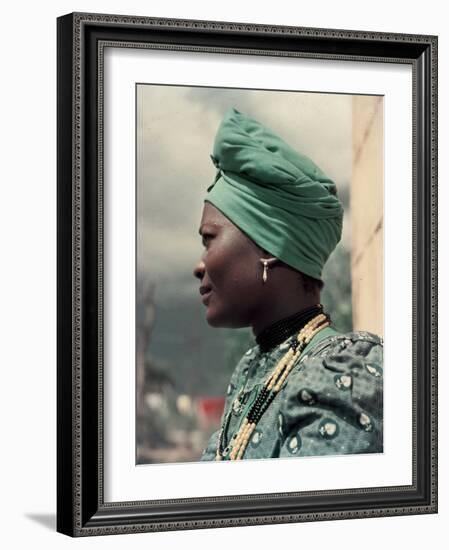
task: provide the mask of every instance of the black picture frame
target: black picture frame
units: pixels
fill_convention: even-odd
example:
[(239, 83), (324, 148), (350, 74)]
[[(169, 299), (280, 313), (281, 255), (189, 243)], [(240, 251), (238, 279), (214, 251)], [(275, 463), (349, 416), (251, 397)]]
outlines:
[[(80, 536), (352, 518), (429, 513), (437, 513), (437, 36), (428, 36), (207, 21), (167, 19), (114, 15), (75, 13), (57, 18), (58, 39), (57, 78), (58, 83), (57, 250), (58, 351), (57, 492), (57, 531), (72, 536)], [(380, 487), (295, 493), (244, 495), (225, 497), (188, 498), (166, 501), (148, 501), (105, 503), (103, 496), (103, 342), (102, 325), (103, 303), (103, 205), (101, 132), (102, 46), (104, 42), (122, 44), (161, 45), (165, 48), (212, 50), (225, 49), (227, 56), (244, 52), (254, 55), (292, 55), (316, 58), (411, 64), (413, 73), (413, 316), (413, 481), (411, 486)]]

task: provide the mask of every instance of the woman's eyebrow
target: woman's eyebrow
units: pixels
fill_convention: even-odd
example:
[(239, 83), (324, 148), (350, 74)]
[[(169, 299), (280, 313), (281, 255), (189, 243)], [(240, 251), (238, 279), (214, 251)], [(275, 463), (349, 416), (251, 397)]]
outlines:
[(198, 230), (199, 235), (201, 235), (205, 228), (210, 228), (208, 229), (214, 232), (219, 231), (221, 230), (222, 224), (218, 222), (210, 221), (212, 222), (204, 222), (200, 227), (199, 232)]

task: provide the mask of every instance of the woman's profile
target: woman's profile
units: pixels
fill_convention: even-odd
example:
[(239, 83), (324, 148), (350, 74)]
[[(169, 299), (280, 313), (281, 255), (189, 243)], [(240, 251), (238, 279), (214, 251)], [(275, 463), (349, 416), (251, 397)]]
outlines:
[(198, 278), (207, 321), (210, 326), (234, 328), (251, 327), (255, 338), (255, 345), (247, 351), (236, 366), (228, 386), (221, 428), (212, 435), (201, 460), (229, 460), (383, 452), (383, 346), (381, 338), (368, 332), (357, 331), (341, 334), (333, 326), (330, 315), (321, 304), (322, 268), (341, 238), (343, 211), (335, 184), (307, 157), (296, 151), (267, 127), (234, 109), (229, 109), (216, 134), (212, 159), (217, 169), (215, 180), (207, 190), (199, 231), (204, 245), (204, 253), (194, 269), (194, 276)]

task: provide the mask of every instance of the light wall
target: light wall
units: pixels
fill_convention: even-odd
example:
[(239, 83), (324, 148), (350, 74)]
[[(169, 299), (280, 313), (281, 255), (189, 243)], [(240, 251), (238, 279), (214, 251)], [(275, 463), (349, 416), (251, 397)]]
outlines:
[(352, 225), (352, 256), (351, 260), (353, 323), (354, 330), (367, 330), (383, 337), (383, 230), (383, 98), (378, 96), (353, 96), (353, 168), (350, 192)]

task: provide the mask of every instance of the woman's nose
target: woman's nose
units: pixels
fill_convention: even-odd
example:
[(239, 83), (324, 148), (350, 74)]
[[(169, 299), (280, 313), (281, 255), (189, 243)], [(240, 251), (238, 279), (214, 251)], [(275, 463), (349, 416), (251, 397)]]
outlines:
[(204, 276), (205, 270), (205, 266), (203, 261), (201, 260), (200, 260), (195, 267), (193, 271), (193, 275), (200, 280), (202, 280)]

